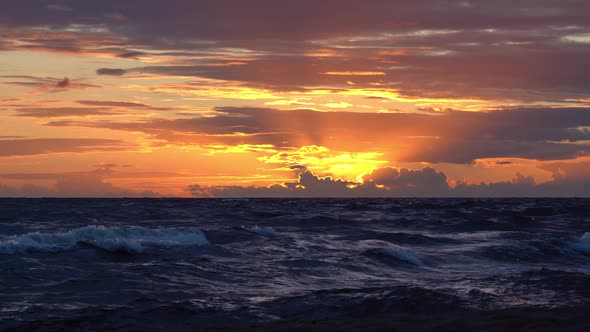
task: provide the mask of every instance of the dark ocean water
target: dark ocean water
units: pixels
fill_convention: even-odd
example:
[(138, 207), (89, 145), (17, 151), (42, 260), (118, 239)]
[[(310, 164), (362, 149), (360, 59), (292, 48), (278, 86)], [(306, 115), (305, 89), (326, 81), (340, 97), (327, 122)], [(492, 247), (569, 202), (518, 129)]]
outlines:
[[(279, 329), (282, 323), (321, 326), (326, 322), (365, 322), (370, 325), (399, 319), (437, 327), (434, 317), (455, 317), (451, 326), (474, 327), (468, 318), (503, 322), (511, 317), (523, 318), (509, 327), (551, 328), (550, 322), (575, 330), (590, 327), (590, 230), (590, 199), (250, 199), (1, 199), (0, 210), (0, 330), (54, 331), (65, 330), (186, 330), (229, 327), (251, 328), (269, 326)], [(552, 317), (548, 324), (543, 317)]]

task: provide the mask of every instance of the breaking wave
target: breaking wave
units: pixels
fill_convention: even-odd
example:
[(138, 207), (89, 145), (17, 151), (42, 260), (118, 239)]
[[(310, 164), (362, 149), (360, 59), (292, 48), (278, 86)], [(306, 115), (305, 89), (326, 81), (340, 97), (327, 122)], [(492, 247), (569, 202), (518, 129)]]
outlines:
[(391, 257), (398, 260), (418, 266), (422, 266), (423, 262), (422, 260), (415, 251), (401, 246), (378, 240), (368, 240), (361, 242), (361, 247), (367, 248), (366, 253), (373, 255), (381, 255)]
[(140, 227), (115, 227), (111, 228), (100, 226), (88, 226), (58, 233), (44, 233), (36, 232), (13, 236), (0, 236), (0, 254), (11, 254), (33, 252), (60, 252), (72, 250), (83, 244), (90, 245), (109, 251), (120, 251), (136, 253), (144, 252), (146, 246), (164, 247), (200, 245), (209, 244), (201, 229), (193, 228), (173, 228), (151, 229)]
[(572, 248), (580, 252), (587, 253), (585, 254), (590, 254), (590, 233), (588, 232), (587, 232), (583, 235), (576, 241), (571, 245)]

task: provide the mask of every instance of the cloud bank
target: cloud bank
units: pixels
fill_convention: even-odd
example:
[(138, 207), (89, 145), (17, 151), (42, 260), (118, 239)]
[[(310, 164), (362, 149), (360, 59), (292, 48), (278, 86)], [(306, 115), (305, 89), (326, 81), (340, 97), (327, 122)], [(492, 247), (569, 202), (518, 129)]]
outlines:
[(317, 198), (321, 197), (332, 198), (377, 197), (555, 197), (590, 197), (590, 177), (586, 176), (583, 181), (579, 181), (570, 170), (564, 172), (561, 168), (559, 173), (554, 173), (554, 181), (542, 183), (536, 183), (535, 178), (518, 173), (511, 181), (502, 182), (471, 184), (460, 181), (453, 186), (449, 185), (446, 175), (430, 167), (415, 169), (383, 167), (362, 176), (362, 182), (347, 181), (314, 175), (312, 171), (306, 170), (298, 175), (297, 181), (266, 186), (203, 186), (196, 184), (188, 186), (185, 190), (195, 197), (238, 197), (261, 198), (286, 197), (301, 198)]
[[(157, 64), (126, 68), (99, 68), (96, 74), (121, 76), (133, 73), (214, 79), (240, 82), (251, 87), (262, 87), (279, 91), (305, 89), (316, 87), (346, 88), (351, 80), (356, 87), (392, 89), (407, 97), (508, 99), (524, 101), (571, 101), (587, 96), (590, 79), (582, 74), (590, 69), (589, 57), (590, 5), (584, 0), (538, 1), (532, 0), (504, 1), (427, 0), (416, 2), (381, 0), (356, 1), (348, 0), (303, 0), (290, 3), (262, 0), (249, 3), (230, 0), (172, 0), (164, 2), (157, 0), (127, 1), (123, 6), (119, 0), (86, 1), (64, 0), (52, 5), (40, 0), (21, 0), (4, 4), (0, 19), (3, 34), (0, 38), (0, 49), (86, 55), (98, 55), (126, 59), (167, 59)], [(328, 75), (324, 73), (356, 73), (376, 73), (380, 75)]]
[(0, 183), (0, 197), (159, 197), (158, 193), (151, 191), (138, 192), (118, 187), (104, 180), (103, 175), (98, 172), (88, 172), (84, 173), (60, 174), (51, 186), (44, 186), (28, 183), (18, 186), (13, 186)]

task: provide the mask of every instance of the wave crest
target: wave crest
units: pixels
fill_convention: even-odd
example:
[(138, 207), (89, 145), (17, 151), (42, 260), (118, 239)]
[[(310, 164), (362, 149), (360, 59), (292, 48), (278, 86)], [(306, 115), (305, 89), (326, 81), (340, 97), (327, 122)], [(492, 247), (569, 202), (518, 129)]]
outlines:
[(373, 254), (388, 256), (404, 262), (412, 264), (417, 266), (421, 266), (424, 264), (422, 260), (415, 251), (405, 247), (389, 243), (384, 241), (378, 240), (367, 240), (361, 242), (361, 247), (367, 248), (366, 252)]
[(123, 251), (137, 253), (144, 252), (145, 246), (168, 247), (194, 245), (203, 245), (209, 243), (202, 231), (196, 228), (174, 228), (152, 229), (140, 227), (109, 228), (101, 226), (88, 226), (59, 233), (43, 233), (37, 232), (14, 236), (0, 236), (0, 254), (12, 254), (32, 252), (60, 252), (72, 250), (82, 244), (89, 244), (110, 251)]
[(588, 254), (590, 254), (590, 233), (586, 231), (579, 239), (574, 242), (571, 246), (574, 250)]

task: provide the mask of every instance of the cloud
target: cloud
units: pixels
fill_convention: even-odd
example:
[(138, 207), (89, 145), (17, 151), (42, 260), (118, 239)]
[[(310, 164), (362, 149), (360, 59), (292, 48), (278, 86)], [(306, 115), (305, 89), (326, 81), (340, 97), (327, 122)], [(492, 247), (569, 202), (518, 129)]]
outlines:
[(76, 116), (79, 117), (106, 115), (119, 115), (124, 113), (113, 111), (115, 110), (110, 110), (98, 108), (69, 107), (58, 107), (56, 108), (22, 108), (16, 109), (16, 116), (22, 117), (43, 118), (70, 117)]
[(587, 172), (590, 168), (590, 161), (581, 161), (579, 162), (560, 162), (550, 163), (539, 166), (539, 168), (547, 171), (551, 172), (553, 177), (554, 181), (559, 183), (568, 182), (572, 182), (583, 183), (590, 182), (590, 173)]
[(69, 178), (84, 177), (89, 174), (93, 174), (99, 176), (104, 180), (121, 179), (150, 179), (157, 178), (161, 179), (170, 178), (180, 178), (185, 177), (190, 178), (195, 176), (194, 174), (185, 172), (140, 171), (124, 171), (123, 168), (133, 167), (130, 165), (119, 165), (108, 163), (103, 164), (94, 165), (97, 168), (92, 171), (47, 173), (0, 173), (0, 179), (15, 180), (45, 180), (56, 181), (62, 178)]
[(6, 98), (4, 99), (0, 99), (0, 103), (4, 104), (5, 103), (12, 103), (22, 101), (25, 99), (17, 98)]
[(51, 5), (47, 5), (47, 8), (51, 10), (58, 11), (64, 11), (69, 12), (67, 11), (72, 11), (72, 8), (65, 6), (57, 4), (49, 4)]
[[(75, 82), (71, 79), (66, 77), (67, 78), (60, 79), (49, 77), (4, 75), (0, 77), (0, 83), (3, 84), (15, 85), (34, 88), (34, 91), (39, 93), (46, 92), (52, 93), (61, 92), (73, 89), (82, 90), (90, 88), (99, 88), (99, 85), (81, 82)], [(17, 81), (5, 81), (8, 79), (20, 79)]]
[(335, 197), (487, 197), (590, 197), (590, 179), (584, 182), (570, 181), (556, 181), (544, 183), (536, 183), (535, 178), (517, 173), (513, 180), (504, 182), (472, 184), (460, 182), (453, 187), (449, 186), (446, 175), (430, 167), (415, 169), (385, 167), (373, 171), (363, 176), (363, 182), (354, 182), (328, 177), (320, 177), (315, 175), (309, 170), (300, 173), (297, 181), (271, 185), (267, 187), (245, 186), (211, 186), (191, 185), (186, 188), (187, 192), (196, 197)]
[[(375, 0), (363, 2), (362, 6), (351, 0), (299, 1), (289, 4), (268, 0), (257, 1), (256, 5), (240, 4), (230, 0), (168, 1), (147, 0), (122, 6), (117, 0), (105, 0), (92, 4), (70, 0), (52, 4), (31, 0), (25, 0), (5, 5), (0, 16), (4, 37), (0, 44), (3, 49), (106, 55), (125, 59), (160, 58), (157, 66), (144, 66), (130, 69), (100, 68), (96, 74), (121, 76), (131, 72), (200, 77), (242, 82), (250, 87), (263, 86), (280, 91), (314, 87), (345, 88), (352, 76), (356, 88), (374, 88), (376, 83), (384, 90), (415, 98), (476, 98), (490, 100), (504, 100), (562, 102), (587, 95), (590, 78), (579, 73), (588, 71), (590, 51), (583, 40), (590, 32), (588, 2), (581, 0), (553, 1), (510, 1), (478, 2), (466, 7), (463, 1), (445, 1), (427, 0), (410, 4), (402, 1)], [(326, 75), (322, 73), (380, 73), (376, 76), (349, 75)]]
[(170, 108), (164, 107), (156, 107), (141, 103), (132, 102), (116, 101), (101, 101), (85, 100), (81, 100), (76, 102), (82, 105), (104, 107), (121, 108), (142, 109), (162, 111), (170, 110)]
[[(169, 178), (188, 177), (193, 175), (179, 173), (155, 172), (137, 172), (133, 171), (127, 172), (123, 170), (133, 165), (121, 165), (107, 162), (95, 165), (95, 169), (90, 171), (41, 173), (0, 173), (0, 197), (160, 197), (160, 194), (151, 190), (129, 189), (114, 185), (111, 181), (116, 179)], [(2, 184), (2, 180), (8, 180), (21, 185), (10, 185)], [(32, 183), (41, 180), (49, 185), (41, 186)]]
[(411, 170), (406, 168), (398, 169), (388, 167), (377, 169), (363, 177), (363, 182), (355, 182), (329, 177), (319, 177), (310, 170), (305, 170), (299, 174), (297, 182), (288, 182), (267, 187), (220, 186), (206, 187), (195, 185), (188, 186), (186, 190), (194, 196), (205, 197), (342, 197), (377, 197), (388, 196), (392, 197), (413, 196), (427, 197), (432, 196), (448, 195), (449, 189), (445, 175), (429, 167), (419, 170)]
[(130, 51), (119, 54), (118, 53), (118, 57), (126, 59), (137, 59), (141, 57), (142, 56), (148, 55), (148, 53), (137, 51)]
[(126, 70), (122, 69), (106, 68), (101, 68), (96, 71), (96, 72), (98, 75), (117, 76), (122, 76), (126, 74)]
[(11, 186), (0, 184), (0, 197), (159, 197), (158, 193), (147, 190), (142, 192), (138, 192), (118, 187), (104, 180), (104, 175), (100, 172), (82, 172), (78, 173), (68, 173), (55, 176), (53, 185), (46, 187), (36, 185), (28, 183), (20, 186)]
[(22, 156), (33, 155), (57, 153), (78, 153), (96, 151), (118, 151), (131, 149), (133, 146), (121, 140), (105, 139), (77, 138), (39, 138), (37, 139), (4, 139), (0, 140), (0, 157)]
[[(0, 13), (0, 49), (11, 57), (38, 52), (60, 53), (50, 63), (68, 59), (79, 62), (93, 78), (73, 77), (71, 71), (59, 71), (68, 61), (49, 69), (54, 77), (14, 75), (0, 78), (11, 92), (25, 90), (30, 94), (52, 93), (85, 94), (87, 99), (126, 94), (117, 87), (145, 93), (132, 100), (164, 100), (175, 94), (187, 99), (185, 105), (198, 105), (194, 111), (174, 114), (155, 113), (168, 109), (127, 101), (80, 100), (78, 107), (38, 107), (34, 105), (73, 106), (64, 104), (6, 105), (2, 108), (17, 108), (13, 115), (35, 119), (9, 118), (10, 123), (41, 123), (46, 117), (52, 131), (74, 126), (106, 128), (138, 133), (154, 144), (198, 147), (222, 146), (230, 152), (235, 148), (269, 146), (269, 158), (284, 153), (292, 157), (301, 147), (320, 146), (339, 152), (384, 153), (380, 161), (471, 163), (480, 158), (522, 158), (547, 161), (580, 157), (590, 154), (588, 109), (590, 88), (590, 50), (588, 42), (590, 3), (582, 0), (544, 1), (524, 0), (472, 1), (468, 7), (463, 1), (423, 1), (371, 0), (361, 3), (350, 0), (296, 1), (287, 3), (265, 0), (253, 4), (230, 0), (168, 1), (147, 0), (122, 4), (117, 0), (85, 1), (67, 0), (52, 1), (22, 0), (4, 4)], [(249, 105), (273, 104), (281, 108), (291, 105), (322, 108), (341, 107), (352, 111), (358, 101), (375, 107), (356, 111), (389, 111), (419, 108), (418, 114), (364, 114), (348, 112), (323, 113), (312, 110), (282, 110), (239, 107), (200, 112), (205, 105), (246, 105), (240, 98), (249, 98)], [(463, 110), (492, 109), (489, 105), (526, 105), (476, 114), (450, 110), (468, 104)], [(573, 166), (561, 165), (549, 171), (556, 177), (577, 172)], [(99, 95), (91, 91), (72, 91), (99, 87), (102, 81), (109, 90)], [(105, 117), (142, 111), (149, 114), (141, 117)], [(12, 69), (25, 73), (32, 60), (23, 59), (22, 67)], [(293, 166), (282, 159), (277, 157), (282, 167)], [(363, 98), (382, 98), (383, 103)], [(21, 104), (8, 100), (1, 103)], [(292, 160), (298, 166), (303, 160)]]
[(420, 170), (413, 170), (405, 168), (399, 169), (388, 167), (377, 169), (362, 177), (363, 183), (362, 188), (372, 184), (377, 189), (380, 185), (385, 190), (391, 192), (397, 192), (401, 195), (430, 196), (438, 196), (447, 194), (449, 188), (447, 183), (447, 179), (445, 174), (430, 167), (426, 167)]
[(99, 174), (94, 174), (90, 173), (86, 174), (80, 174), (64, 176), (57, 179), (55, 186), (56, 193), (65, 196), (78, 196), (82, 195), (87, 196), (103, 197), (108, 196), (129, 196), (130, 194), (128, 190), (114, 187), (111, 183), (105, 182)]
[(70, 86), (71, 86), (72, 83), (70, 79), (66, 77), (62, 80), (57, 82), (56, 87), (59, 88), (66, 88)]
[(96, 127), (144, 133), (171, 144), (208, 145), (253, 145), (270, 144), (279, 149), (294, 149), (315, 145), (338, 151), (381, 152), (392, 160), (411, 162), (429, 162), (472, 163), (475, 159), (488, 158), (521, 158), (543, 160), (558, 160), (569, 159), (590, 154), (590, 147), (584, 141), (590, 140), (590, 131), (584, 128), (590, 126), (590, 108), (518, 108), (476, 113), (472, 112), (450, 111), (438, 113), (378, 113), (322, 112), (301, 109), (287, 111), (259, 108), (223, 107), (214, 109), (214, 114), (202, 117), (171, 119), (157, 118), (134, 122), (94, 121), (53, 121), (46, 124), (59, 127), (76, 126)]
[(172, 108), (164, 107), (156, 107), (145, 104), (132, 102), (112, 101), (104, 101), (82, 100), (77, 102), (78, 104), (92, 107), (26, 107), (14, 105), (14, 110), (18, 117), (45, 118), (72, 117), (103, 116), (112, 115), (128, 115), (136, 113), (140, 111), (168, 111)]

